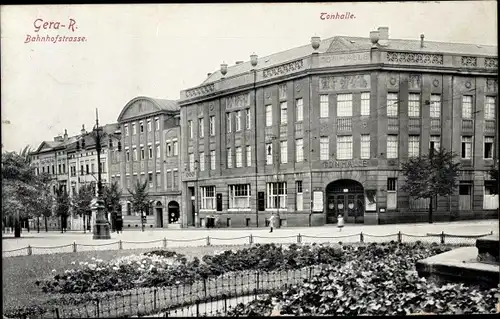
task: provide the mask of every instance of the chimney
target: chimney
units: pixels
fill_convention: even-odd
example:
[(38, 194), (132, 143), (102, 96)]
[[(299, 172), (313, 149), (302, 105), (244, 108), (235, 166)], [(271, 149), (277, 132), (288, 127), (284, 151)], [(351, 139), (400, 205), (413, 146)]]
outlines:
[(236, 61), (235, 64), (238, 65), (244, 62), (245, 61)]
[(378, 42), (380, 46), (388, 46), (389, 44), (389, 28), (387, 27), (380, 27), (378, 28), (379, 36), (379, 40)]
[(55, 138), (54, 136), (54, 141), (57, 142), (62, 142), (63, 141), (63, 137), (61, 136), (56, 136)]
[(82, 124), (81, 134), (83, 135), (86, 134), (86, 131), (84, 127), (84, 124)]
[(66, 130), (65, 128), (64, 137), (64, 142), (67, 142), (68, 140), (67, 128)]
[(422, 48), (424, 48), (424, 34), (421, 34), (420, 37), (421, 41), (420, 46)]

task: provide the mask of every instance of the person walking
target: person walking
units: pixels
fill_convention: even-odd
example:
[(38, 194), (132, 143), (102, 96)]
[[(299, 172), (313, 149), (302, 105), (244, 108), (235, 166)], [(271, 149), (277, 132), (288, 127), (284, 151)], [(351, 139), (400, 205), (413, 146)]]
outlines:
[(337, 225), (339, 229), (339, 232), (341, 232), (341, 231), (344, 226), (344, 220), (343, 216), (339, 214), (338, 217)]
[(274, 226), (275, 228), (275, 222), (276, 218), (273, 212), (269, 220), (270, 232), (271, 234), (273, 231)]
[(116, 218), (115, 222), (115, 226), (117, 234), (120, 234), (118, 233), (122, 232), (123, 223), (123, 219), (121, 215), (117, 215)]

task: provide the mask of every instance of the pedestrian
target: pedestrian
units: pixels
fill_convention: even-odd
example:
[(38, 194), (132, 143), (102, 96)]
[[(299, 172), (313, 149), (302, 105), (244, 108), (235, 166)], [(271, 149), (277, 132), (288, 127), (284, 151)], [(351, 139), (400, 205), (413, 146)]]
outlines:
[(344, 220), (343, 216), (339, 214), (338, 217), (337, 226), (338, 224), (339, 232), (341, 232), (341, 231), (344, 226)]
[(121, 215), (119, 215), (116, 217), (115, 226), (117, 234), (120, 234), (118, 233), (122, 232), (123, 220)]
[(270, 232), (271, 234), (273, 231), (274, 225), (276, 217), (275, 216), (273, 212), (269, 220)]

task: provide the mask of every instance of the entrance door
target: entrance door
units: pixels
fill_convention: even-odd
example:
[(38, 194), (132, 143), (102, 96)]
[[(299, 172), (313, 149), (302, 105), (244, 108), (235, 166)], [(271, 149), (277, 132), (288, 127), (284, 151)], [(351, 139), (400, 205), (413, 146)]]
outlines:
[(328, 185), (326, 189), (326, 198), (327, 202), (326, 211), (326, 223), (336, 223), (339, 215), (343, 216), (345, 223), (356, 223), (363, 222), (364, 210), (364, 191), (362, 185), (356, 181), (350, 180), (338, 180)]
[(179, 205), (176, 201), (170, 201), (168, 205), (168, 215), (169, 224), (175, 224), (179, 223), (180, 216)]
[(163, 228), (163, 209), (162, 204), (159, 200), (156, 204), (156, 223), (156, 227)]

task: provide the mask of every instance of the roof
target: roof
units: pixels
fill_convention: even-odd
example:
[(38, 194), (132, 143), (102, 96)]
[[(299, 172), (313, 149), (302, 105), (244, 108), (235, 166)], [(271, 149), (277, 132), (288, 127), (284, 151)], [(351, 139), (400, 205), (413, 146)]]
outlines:
[(49, 151), (66, 146), (67, 146), (77, 141), (78, 137), (76, 136), (71, 136), (73, 137), (68, 137), (68, 139), (66, 142), (62, 141), (44, 141), (40, 144), (36, 150), (31, 153), (32, 154), (36, 154), (41, 152), (44, 145), (48, 146), (48, 148), (46, 148), (42, 151)]
[[(421, 48), (421, 40), (393, 39), (389, 38), (388, 42), (388, 46), (380, 47), (386, 50), (437, 53), (498, 56), (497, 46), (460, 43), (439, 42), (424, 40), (424, 48)], [(337, 36), (322, 40), (318, 52), (321, 53), (359, 51), (370, 50), (372, 46), (370, 38), (343, 36)], [(308, 56), (313, 52), (312, 45), (309, 44), (294, 48), (267, 56), (258, 58), (258, 63), (256, 69), (263, 69)], [(253, 70), (249, 60), (238, 65), (228, 66), (227, 71), (226, 78), (246, 73)], [(215, 82), (221, 79), (221, 74), (219, 69), (208, 77), (201, 85)]]
[(160, 111), (173, 112), (180, 112), (180, 107), (176, 100), (171, 100), (154, 98), (143, 96), (138, 96), (129, 101), (124, 107), (120, 113), (118, 117), (118, 122), (121, 122), (128, 109), (134, 105), (137, 101), (144, 100), (148, 101), (155, 107)]
[(180, 107), (178, 105), (176, 100), (171, 100), (152, 98), (147, 98), (157, 103), (158, 106), (163, 110), (172, 112), (179, 111), (180, 109)]

